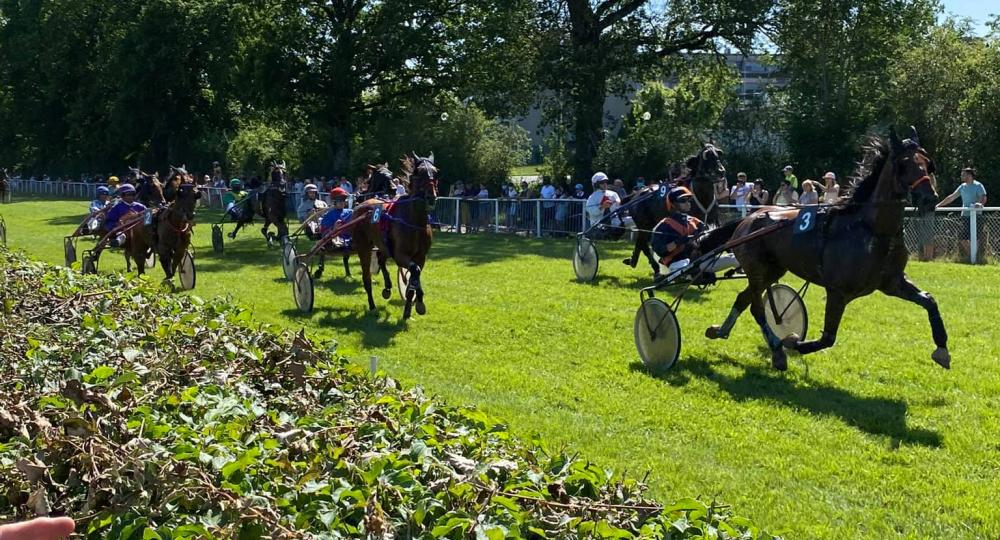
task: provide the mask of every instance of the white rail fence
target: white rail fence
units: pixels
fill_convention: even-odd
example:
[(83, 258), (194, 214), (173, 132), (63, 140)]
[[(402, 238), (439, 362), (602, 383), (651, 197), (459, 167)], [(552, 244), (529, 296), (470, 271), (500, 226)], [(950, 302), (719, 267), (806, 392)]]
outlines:
[[(512, 234), (535, 237), (571, 237), (586, 230), (588, 224), (584, 214), (585, 201), (576, 199), (476, 199), (439, 197), (432, 218), (442, 231), (464, 234), (479, 233)], [(908, 252), (919, 258), (965, 261), (975, 263), (987, 260), (1000, 260), (1000, 206), (977, 209), (940, 208), (932, 216), (920, 217), (912, 207), (904, 218), (904, 235)], [(87, 183), (26, 180), (14, 178), (11, 182), (14, 193), (31, 193), (54, 197), (88, 199), (95, 198), (98, 184)], [(223, 188), (203, 187), (203, 206), (222, 208), (222, 196), (227, 190)], [(745, 215), (756, 207), (722, 205), (720, 219), (724, 223)], [(301, 187), (290, 191), (289, 210), (294, 212), (302, 198)], [(322, 193), (321, 198), (328, 200), (328, 194)]]

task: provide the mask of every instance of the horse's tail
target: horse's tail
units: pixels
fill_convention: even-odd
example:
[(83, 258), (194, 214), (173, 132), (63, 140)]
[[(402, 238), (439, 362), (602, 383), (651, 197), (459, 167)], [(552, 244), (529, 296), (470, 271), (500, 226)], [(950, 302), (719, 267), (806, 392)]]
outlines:
[(732, 238), (737, 228), (743, 220), (737, 218), (736, 220), (710, 230), (700, 239), (698, 243), (701, 253), (707, 253), (723, 245)]

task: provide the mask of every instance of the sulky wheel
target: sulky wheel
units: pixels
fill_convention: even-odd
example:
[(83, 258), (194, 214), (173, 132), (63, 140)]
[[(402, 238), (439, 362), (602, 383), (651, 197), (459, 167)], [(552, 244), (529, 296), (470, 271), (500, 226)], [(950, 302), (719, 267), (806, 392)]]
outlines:
[(191, 290), (195, 288), (196, 284), (196, 271), (193, 254), (190, 250), (185, 252), (185, 253), (181, 260), (178, 271), (180, 284), (184, 290)]
[(583, 236), (579, 236), (577, 242), (574, 253), (573, 262), (573, 267), (578, 282), (587, 283), (592, 282), (595, 278), (597, 274), (599, 262), (599, 258), (596, 246), (592, 240)]
[(220, 225), (214, 224), (212, 227), (212, 245), (214, 253), (223, 253), (224, 249), (224, 237), (222, 229)]
[(298, 255), (294, 245), (290, 240), (284, 244), (282, 254), (282, 265), (285, 278), (290, 281), (293, 280), (296, 268)]
[(309, 270), (308, 266), (301, 262), (296, 265), (292, 281), (293, 294), (296, 305), (301, 312), (306, 313), (312, 313), (314, 297), (313, 280)]
[(75, 246), (75, 242), (74, 238), (70, 237), (66, 237), (64, 240), (64, 259), (66, 267), (71, 267), (73, 263), (75, 263), (77, 259), (77, 255)]
[(806, 307), (803, 300), (796, 290), (786, 284), (776, 284), (771, 286), (765, 294), (763, 300), (765, 311), (765, 316), (768, 326), (780, 340), (792, 334), (796, 334), (801, 339), (805, 338), (808, 328), (808, 319)]
[(681, 334), (679, 325), (675, 314), (665, 302), (656, 298), (650, 298), (645, 300), (637, 311), (634, 322), (634, 339), (640, 357), (646, 367), (652, 372), (657, 373), (667, 370), (673, 366), (679, 357), (681, 346)]
[(89, 254), (85, 254), (82, 260), (81, 267), (82, 273), (87, 274), (97, 274), (97, 264), (98, 260), (97, 256)]

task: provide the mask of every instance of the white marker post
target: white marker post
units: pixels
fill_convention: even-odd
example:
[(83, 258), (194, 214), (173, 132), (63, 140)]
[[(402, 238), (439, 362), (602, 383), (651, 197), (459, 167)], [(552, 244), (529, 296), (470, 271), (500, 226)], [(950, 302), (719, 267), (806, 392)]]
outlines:
[(373, 377), (377, 372), (378, 358), (377, 356), (376, 356), (370, 356), (370, 371)]

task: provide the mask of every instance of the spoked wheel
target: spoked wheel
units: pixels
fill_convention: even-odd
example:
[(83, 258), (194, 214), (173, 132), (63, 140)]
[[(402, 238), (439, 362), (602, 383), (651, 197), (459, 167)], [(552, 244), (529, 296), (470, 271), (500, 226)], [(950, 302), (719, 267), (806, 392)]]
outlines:
[(681, 334), (679, 325), (675, 314), (665, 302), (656, 298), (649, 298), (643, 302), (636, 314), (634, 322), (634, 339), (640, 357), (646, 367), (654, 373), (665, 371), (672, 367), (679, 357), (681, 346)]
[(784, 284), (776, 284), (771, 286), (765, 294), (763, 300), (765, 311), (765, 316), (768, 326), (780, 340), (792, 334), (805, 338), (808, 328), (808, 319), (806, 307), (802, 298), (794, 288)]
[(90, 254), (85, 254), (82, 260), (81, 267), (82, 273), (87, 274), (96, 274), (97, 270), (98, 256)]
[(222, 229), (220, 225), (214, 224), (212, 227), (212, 245), (214, 253), (223, 253), (224, 249), (224, 237)]
[(284, 244), (282, 258), (282, 267), (286, 279), (290, 281), (294, 279), (296, 268), (298, 255), (294, 245), (290, 240)]
[(195, 288), (196, 284), (196, 272), (193, 253), (191, 251), (187, 251), (181, 260), (180, 266), (178, 270), (180, 283), (184, 290), (191, 290)]
[(299, 261), (296, 265), (292, 283), (294, 299), (299, 310), (304, 313), (312, 313), (314, 297), (313, 280), (307, 265)]
[(598, 271), (599, 259), (598, 253), (595, 245), (593, 241), (583, 236), (579, 236), (577, 242), (574, 253), (573, 261), (573, 265), (577, 280), (584, 283), (588, 283), (594, 280)]
[(6, 246), (7, 242), (7, 231), (5, 221), (0, 217), (0, 243)]
[(77, 257), (74, 238), (70, 237), (66, 237), (64, 240), (64, 247), (65, 267), (71, 267), (73, 263), (77, 261)]
[(400, 296), (404, 301), (406, 297), (406, 288), (407, 290), (410, 274), (408, 269), (400, 267), (397, 271), (397, 284), (399, 291)]

